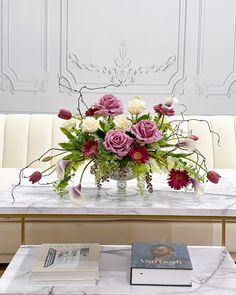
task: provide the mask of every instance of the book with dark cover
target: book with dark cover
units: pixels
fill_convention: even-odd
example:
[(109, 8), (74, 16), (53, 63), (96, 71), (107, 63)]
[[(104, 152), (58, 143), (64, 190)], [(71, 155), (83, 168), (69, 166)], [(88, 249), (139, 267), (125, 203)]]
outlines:
[(191, 286), (191, 276), (192, 266), (187, 246), (184, 244), (162, 243), (155, 243), (135, 242), (132, 244), (131, 259), (130, 284), (133, 285), (156, 285)]

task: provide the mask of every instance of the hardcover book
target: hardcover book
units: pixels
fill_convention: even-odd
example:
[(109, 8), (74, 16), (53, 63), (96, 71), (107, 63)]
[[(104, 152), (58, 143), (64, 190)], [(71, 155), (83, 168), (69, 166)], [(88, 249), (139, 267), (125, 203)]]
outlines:
[(153, 243), (135, 242), (132, 244), (131, 259), (130, 284), (133, 285), (154, 285), (191, 286), (191, 278), (192, 266), (188, 250), (186, 244), (160, 243)]
[(87, 282), (91, 285), (95, 284), (98, 279), (99, 268), (100, 244), (90, 243), (92, 244), (44, 244), (41, 246), (32, 269), (32, 279), (35, 281), (54, 282), (58, 282), (58, 285), (63, 284), (66, 282), (71, 283), (75, 282), (83, 284)]

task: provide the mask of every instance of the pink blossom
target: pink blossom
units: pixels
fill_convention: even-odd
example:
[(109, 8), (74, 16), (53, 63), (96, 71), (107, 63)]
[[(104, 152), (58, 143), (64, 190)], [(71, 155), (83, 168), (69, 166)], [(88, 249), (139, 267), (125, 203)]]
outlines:
[(135, 135), (137, 139), (144, 143), (145, 144), (153, 143), (158, 141), (162, 139), (162, 132), (157, 129), (156, 124), (154, 121), (146, 120), (141, 120), (141, 121), (134, 125), (133, 126), (131, 129), (131, 133)]
[(199, 139), (196, 135), (190, 134), (188, 137), (193, 140), (196, 141)]
[(70, 120), (72, 117), (72, 113), (69, 111), (65, 109), (61, 109), (58, 114), (58, 117), (65, 120)]
[(69, 196), (71, 200), (78, 202), (79, 201), (80, 203), (81, 199), (81, 184), (78, 185), (73, 187), (69, 190)]
[(65, 176), (65, 172), (66, 168), (70, 161), (68, 160), (64, 160), (62, 159), (58, 161), (55, 166), (56, 170), (57, 177), (59, 181), (63, 180)]
[(194, 190), (194, 192), (198, 195), (203, 195), (204, 192), (204, 188), (202, 184), (198, 181), (192, 178), (191, 179), (192, 186)]
[(176, 147), (180, 148), (187, 149), (190, 151), (191, 151), (195, 150), (196, 146), (196, 145), (195, 141), (189, 138), (185, 138), (185, 139), (181, 141), (176, 144)]
[(38, 171), (35, 171), (34, 174), (33, 172), (29, 178), (29, 181), (33, 182), (31, 183), (33, 184), (37, 182), (42, 178), (42, 174)]
[(83, 154), (87, 157), (97, 156), (99, 152), (98, 143), (96, 140), (91, 139), (87, 141), (84, 145), (83, 150)]
[(213, 171), (209, 171), (207, 174), (207, 176), (208, 180), (212, 182), (213, 183), (217, 184), (219, 181), (219, 180), (221, 177), (217, 172)]
[(106, 133), (106, 134), (104, 142), (104, 145), (106, 149), (115, 153), (121, 158), (128, 154), (130, 149), (130, 147), (133, 141), (133, 139), (123, 132), (118, 130), (111, 130)]
[(154, 107), (155, 112), (163, 115), (169, 116), (173, 116), (175, 113), (174, 109), (172, 108), (174, 107), (166, 107), (166, 106), (162, 104), (159, 104), (155, 106)]
[(95, 115), (114, 116), (119, 115), (123, 113), (123, 106), (121, 100), (111, 94), (107, 94), (100, 98), (99, 102), (93, 107), (99, 109), (94, 112)]

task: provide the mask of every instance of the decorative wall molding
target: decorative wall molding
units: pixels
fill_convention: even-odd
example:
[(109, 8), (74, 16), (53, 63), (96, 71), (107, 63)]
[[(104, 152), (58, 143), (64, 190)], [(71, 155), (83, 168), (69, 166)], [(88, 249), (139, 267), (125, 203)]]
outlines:
[[(155, 61), (152, 65), (133, 67), (132, 64), (132, 58), (128, 54), (126, 43), (122, 40), (119, 50), (119, 55), (114, 60), (114, 66), (101, 65), (90, 62), (85, 63), (81, 57), (77, 52), (69, 53), (68, 34), (68, 16), (68, 10), (69, 0), (61, 0), (61, 31), (60, 72), (58, 76), (63, 77), (67, 80), (72, 88), (77, 89), (83, 84), (91, 87), (100, 84), (104, 84), (104, 82), (98, 81), (94, 82), (94, 77), (92, 74), (96, 72), (104, 75), (107, 84), (111, 83), (117, 83), (121, 82), (121, 87), (115, 91), (118, 93), (143, 93), (152, 94), (173, 95), (177, 92), (180, 96), (184, 93), (185, 69), (185, 55), (186, 23), (186, 14), (187, 0), (179, 0), (179, 18), (177, 42), (177, 52), (166, 60), (163, 65), (156, 65)], [(141, 82), (137, 82), (137, 77), (142, 77), (162, 72), (168, 69), (175, 64), (176, 68), (170, 76), (165, 82), (148, 84), (145, 81)], [(77, 76), (78, 72), (86, 71), (87, 82), (81, 84), (81, 81), (78, 81)], [(131, 88), (125, 86), (129, 85), (133, 84)]]
[[(20, 79), (15, 70), (12, 64), (10, 65), (11, 56), (10, 55), (10, 44), (9, 40), (10, 36), (10, 13), (9, 6), (10, 0), (1, 0), (1, 17), (2, 21), (1, 26), (2, 31), (1, 38), (2, 49), (1, 52), (0, 89), (0, 90), (5, 91), (9, 91), (13, 94), (17, 92), (32, 92), (36, 94), (47, 91), (47, 81), (49, 77), (49, 73), (47, 73), (47, 20), (48, 0), (40, 0), (42, 5), (41, 16), (41, 27), (40, 34), (42, 42), (41, 45), (41, 63), (40, 67), (37, 72), (33, 76), (31, 80), (24, 81)], [(17, 49), (15, 47), (14, 51), (15, 53)], [(20, 57), (21, 52), (18, 52)], [(31, 42), (34, 40), (30, 40)]]
[(173, 65), (176, 61), (176, 56), (174, 55), (168, 58), (163, 65), (154, 65), (156, 64), (145, 66), (141, 66), (137, 68), (132, 68), (132, 62), (131, 58), (127, 55), (128, 49), (126, 44), (124, 40), (120, 43), (119, 54), (114, 61), (115, 67), (109, 67), (102, 65), (96, 65), (92, 63), (87, 64), (82, 62), (75, 54), (71, 53), (69, 55), (69, 60), (77, 66), (79, 70), (86, 70), (90, 72), (96, 72), (104, 74), (108, 78), (111, 83), (115, 84), (119, 84), (122, 86), (127, 86), (131, 84), (135, 83), (136, 77), (151, 73), (155, 73), (165, 71), (169, 66)]
[(233, 54), (232, 59), (233, 61), (232, 66), (229, 70), (229, 72), (224, 79), (222, 84), (211, 84), (208, 79), (203, 73), (203, 67), (204, 45), (205, 47), (204, 40), (205, 30), (206, 4), (207, 0), (199, 0), (199, 8), (198, 31), (197, 55), (196, 74), (194, 78), (195, 90), (196, 95), (208, 97), (209, 96), (215, 96), (220, 95), (230, 97), (235, 93), (234, 86), (236, 82), (236, 71), (235, 67), (236, 61), (236, 16), (235, 21), (233, 37), (234, 42), (233, 49)]

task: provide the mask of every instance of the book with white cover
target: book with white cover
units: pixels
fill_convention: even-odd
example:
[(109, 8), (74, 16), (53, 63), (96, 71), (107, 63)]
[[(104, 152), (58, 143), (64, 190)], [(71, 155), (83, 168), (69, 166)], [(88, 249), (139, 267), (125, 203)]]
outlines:
[(72, 281), (83, 282), (88, 281), (93, 282), (98, 279), (99, 267), (100, 245), (95, 243), (79, 243), (81, 244), (73, 243), (67, 244), (45, 244), (41, 245), (39, 252), (37, 256), (34, 264), (32, 268), (32, 279), (36, 281), (66, 281), (70, 282)]

